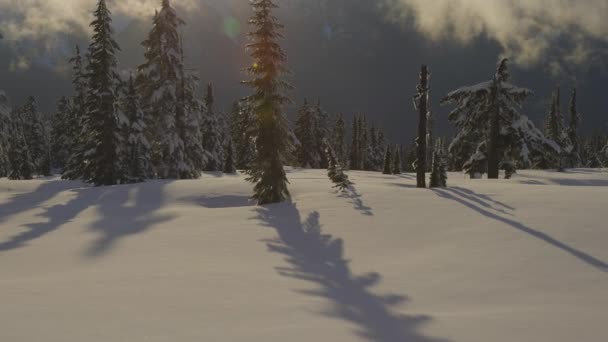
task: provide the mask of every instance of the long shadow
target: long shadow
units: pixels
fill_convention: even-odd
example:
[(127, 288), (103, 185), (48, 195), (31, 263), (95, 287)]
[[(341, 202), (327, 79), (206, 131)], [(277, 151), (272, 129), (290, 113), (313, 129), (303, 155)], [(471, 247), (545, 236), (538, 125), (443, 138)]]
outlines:
[(527, 226), (514, 220), (500, 216), (462, 198), (456, 196), (460, 193), (450, 188), (444, 189), (434, 189), (433, 191), (440, 197), (455, 201), (487, 217), (510, 226), (518, 230), (528, 234), (543, 241), (568, 253), (585, 263), (602, 271), (608, 272), (608, 265), (607, 263), (588, 254), (580, 250), (566, 244), (554, 238), (547, 234)]
[(44, 213), (37, 215), (40, 217), (46, 218), (48, 222), (25, 224), (28, 230), (24, 232), (14, 236), (7, 241), (0, 243), (0, 252), (11, 250), (26, 246), (28, 242), (32, 241), (52, 232), (74, 219), (80, 213), (89, 207), (95, 204), (102, 193), (98, 189), (86, 188), (81, 189), (73, 190), (77, 195), (67, 203), (56, 205), (47, 209)]
[(218, 209), (225, 208), (230, 208), (243, 207), (254, 206), (255, 204), (250, 197), (239, 195), (219, 195), (215, 196), (205, 195), (203, 196), (187, 197), (179, 199), (180, 201), (190, 203), (194, 203), (202, 206), (206, 208)]
[[(170, 181), (152, 181), (132, 186), (116, 186), (108, 189), (100, 200), (98, 209), (101, 216), (99, 220), (91, 225), (91, 229), (100, 233), (101, 235), (86, 252), (87, 256), (93, 258), (99, 257), (109, 252), (116, 243), (121, 239), (147, 231), (154, 225), (174, 219), (176, 215), (165, 214), (161, 215), (155, 213), (164, 204), (163, 189)], [(136, 192), (133, 203), (129, 204), (129, 197), (131, 190)]]
[(371, 341), (386, 342), (436, 342), (445, 341), (424, 336), (418, 330), (421, 325), (432, 320), (427, 316), (394, 314), (392, 308), (407, 301), (403, 295), (377, 295), (371, 292), (370, 288), (379, 283), (382, 277), (377, 273), (371, 273), (359, 276), (351, 274), (348, 261), (344, 257), (344, 245), (342, 240), (323, 233), (318, 211), (311, 213), (303, 223), (295, 204), (287, 203), (257, 209), (257, 218), (267, 226), (276, 230), (279, 237), (266, 241), (269, 251), (283, 255), (289, 266), (276, 268), (278, 273), (285, 276), (313, 283), (319, 287), (314, 290), (295, 290), (299, 293), (325, 298), (332, 306), (322, 313), (327, 316), (351, 322), (357, 326), (356, 334)]
[(43, 183), (34, 191), (25, 193), (17, 194), (11, 197), (7, 203), (0, 204), (0, 223), (2, 223), (12, 216), (17, 215), (23, 212), (38, 208), (43, 203), (53, 198), (61, 192), (84, 186), (80, 182), (76, 182), (60, 180), (55, 180)]
[(355, 210), (359, 211), (362, 215), (367, 216), (373, 216), (373, 209), (365, 204), (362, 199), (362, 195), (358, 192), (353, 183), (345, 191), (341, 193), (340, 197), (348, 198), (353, 206)]

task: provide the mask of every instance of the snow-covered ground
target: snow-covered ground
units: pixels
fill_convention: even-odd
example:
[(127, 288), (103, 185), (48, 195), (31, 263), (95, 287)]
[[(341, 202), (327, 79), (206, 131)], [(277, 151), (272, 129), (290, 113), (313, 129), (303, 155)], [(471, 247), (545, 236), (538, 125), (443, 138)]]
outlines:
[(450, 174), (448, 190), (416, 190), (414, 177), (351, 172), (355, 191), (343, 195), (333, 192), (324, 171), (291, 170), (289, 176), (294, 203), (260, 207), (248, 203), (251, 187), (241, 176), (208, 175), (197, 181), (157, 181), (139, 185), (91, 188), (78, 183), (52, 179), (16, 182), (0, 179), (0, 341), (12, 342), (203, 341), (337, 341), (415, 342), (420, 341), (505, 342), (608, 341), (608, 174), (597, 170), (574, 170), (567, 173), (523, 171), (512, 180), (470, 180), (459, 174)]

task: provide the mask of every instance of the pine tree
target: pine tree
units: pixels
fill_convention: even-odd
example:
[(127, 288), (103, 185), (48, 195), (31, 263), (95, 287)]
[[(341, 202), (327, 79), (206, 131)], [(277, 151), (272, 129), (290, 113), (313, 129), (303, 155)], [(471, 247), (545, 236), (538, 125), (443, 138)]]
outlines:
[(351, 138), (352, 136), (352, 142), (350, 148), (350, 170), (359, 170), (360, 161), (359, 158), (359, 153), (360, 149), (359, 142), (360, 142), (359, 131), (358, 119), (356, 116), (353, 120), (352, 131)]
[(345, 155), (346, 151), (345, 142), (345, 122), (341, 113), (339, 113), (336, 120), (334, 127), (333, 134), (333, 149), (335, 152), (335, 156), (338, 161), (342, 166), (346, 160)]
[(335, 154), (330, 144), (326, 143), (326, 151), (328, 163), (328, 177), (335, 185), (334, 187), (340, 189), (338, 190), (345, 191), (352, 184), (349, 179), (348, 175), (345, 173), (343, 168), (337, 159), (336, 160)]
[(251, 86), (255, 92), (251, 96), (258, 123), (258, 132), (256, 141), (257, 153), (256, 158), (248, 172), (249, 176), (248, 180), (255, 183), (253, 198), (261, 205), (285, 201), (289, 196), (287, 185), (287, 179), (283, 164), (290, 147), (288, 124), (282, 113), (282, 106), (290, 101), (281, 91), (292, 89), (290, 85), (280, 78), (289, 71), (284, 66), (287, 57), (276, 40), (284, 37), (280, 31), (284, 28), (272, 14), (273, 10), (278, 7), (273, 0), (250, 0), (254, 13), (249, 22), (253, 27), (253, 31), (249, 35), (252, 41), (247, 46), (251, 53), (254, 62), (246, 71), (255, 78), (243, 83)]
[(68, 133), (71, 129), (69, 126), (70, 104), (68, 99), (65, 97), (61, 97), (57, 105), (57, 110), (52, 119), (51, 144), (53, 153), (52, 166), (56, 168), (63, 169), (66, 167), (70, 154), (71, 138)]
[(146, 125), (144, 114), (140, 106), (140, 102), (133, 77), (131, 76), (128, 82), (125, 96), (122, 105), (122, 111), (126, 117), (127, 127), (124, 139), (126, 143), (122, 160), (122, 164), (125, 168), (124, 173), (125, 177), (124, 181), (128, 183), (138, 183), (150, 178), (151, 165), (150, 164), (150, 145), (145, 135)]
[(426, 188), (426, 153), (427, 148), (426, 144), (427, 128), (428, 106), (428, 94), (429, 90), (428, 83), (428, 79), (429, 73), (426, 65), (421, 65), (420, 82), (417, 88), (417, 93), (414, 97), (415, 108), (419, 111), (419, 115), (418, 134), (416, 139), (417, 153), (417, 158), (415, 162), (417, 175), (417, 188)]
[(229, 174), (233, 174), (236, 173), (236, 169), (234, 160), (234, 156), (233, 145), (231, 140), (229, 140), (226, 148), (224, 165), (223, 166), (223, 173)]
[(432, 162), (432, 158), (434, 151), (434, 135), (433, 137), (434, 129), (434, 116), (430, 110), (427, 115), (427, 132), (426, 136), (427, 154), (426, 158), (427, 166), (427, 172), (431, 172)]
[(207, 151), (209, 155), (209, 159), (204, 168), (204, 171), (221, 171), (222, 169), (224, 158), (224, 146), (222, 136), (222, 130), (219, 116), (216, 112), (215, 107), (215, 103), (213, 86), (210, 82), (207, 86), (204, 100), (205, 106), (201, 130), (202, 132), (203, 141), (202, 145), (204, 150)]
[(369, 138), (368, 134), (367, 121), (366, 116), (362, 115), (359, 122), (360, 142), (359, 144), (360, 148), (360, 169), (367, 171), (372, 170), (369, 162)]
[(320, 100), (318, 100), (317, 105), (313, 108), (314, 114), (313, 116), (314, 120), (314, 141), (315, 145), (314, 148), (316, 156), (318, 160), (317, 167), (322, 169), (328, 167), (328, 161), (327, 156), (325, 152), (326, 149), (325, 142), (328, 138), (330, 133), (329, 130), (329, 116), (322, 108)]
[(11, 171), (11, 167), (9, 157), (11, 126), (10, 107), (9, 109), (8, 99), (3, 91), (0, 90), (0, 177), (7, 177)]
[(430, 179), (430, 188), (447, 187), (447, 175), (443, 147), (440, 139), (439, 138), (433, 150), (432, 165)]
[(250, 98), (244, 98), (234, 103), (232, 111), (231, 128), (231, 139), (234, 146), (235, 154), (235, 165), (237, 169), (244, 170), (248, 170), (251, 164), (256, 157), (257, 152), (255, 146), (257, 137), (258, 125)]
[(24, 106), (20, 109), (19, 113), (22, 118), (23, 126), (23, 132), (34, 167), (34, 172), (39, 175), (50, 176), (50, 162), (49, 153), (50, 149), (48, 135), (49, 132), (42, 114), (38, 109), (37, 101), (33, 96), (28, 97)]
[[(467, 156), (468, 160), (462, 166), (473, 178), (487, 172), (489, 178), (497, 178), (501, 164), (506, 167), (512, 166), (512, 160), (519, 160), (521, 154), (526, 152), (525, 146), (520, 143), (526, 139), (519, 134), (521, 130), (514, 128), (524, 117), (517, 111), (526, 99), (533, 95), (530, 90), (517, 87), (508, 82), (510, 77), (507, 66), (507, 59), (502, 59), (492, 80), (469, 87), (465, 87), (449, 93), (440, 103), (445, 104), (456, 104), (457, 108), (450, 113), (449, 120), (455, 124), (459, 131), (450, 146), (450, 153), (455, 159)], [(454, 160), (456, 168), (460, 167), (462, 161)], [(530, 125), (519, 125), (521, 129)]]
[(580, 145), (580, 141), (578, 133), (578, 127), (581, 120), (581, 116), (577, 109), (577, 92), (576, 88), (574, 88), (571, 96), (569, 108), (570, 119), (569, 120), (569, 126), (567, 130), (568, 139), (571, 147), (571, 150), (569, 154), (569, 166), (574, 168), (581, 167)]
[(399, 146), (395, 146), (394, 155), (393, 165), (393, 169), (392, 173), (396, 175), (400, 175), (402, 173), (401, 162), (401, 153), (400, 148)]
[(19, 112), (14, 112), (11, 122), (9, 148), (8, 156), (11, 167), (8, 177), (12, 180), (32, 180), (35, 167), (30, 155), (24, 132), (24, 119)]
[(556, 168), (560, 171), (564, 171), (564, 158), (566, 157), (568, 146), (567, 139), (567, 135), (564, 129), (564, 119), (561, 110), (560, 97), (560, 88), (557, 86), (552, 96), (552, 99), (545, 123), (545, 136), (555, 142), (560, 147), (553, 157), (552, 167)]
[(84, 179), (85, 153), (85, 149), (88, 144), (89, 134), (86, 107), (87, 82), (81, 55), (80, 48), (76, 45), (75, 52), (75, 56), (69, 60), (72, 65), (72, 84), (74, 88), (75, 94), (69, 102), (69, 112), (67, 122), (68, 129), (65, 134), (68, 136), (69, 144), (68, 148), (69, 156), (66, 165), (62, 173), (62, 178), (70, 180)]
[(384, 163), (383, 174), (389, 175), (393, 173), (393, 168), (392, 153), (390, 145), (387, 145), (384, 159)]
[(318, 168), (318, 159), (316, 156), (316, 133), (315, 135), (316, 123), (310, 106), (306, 98), (303, 104), (297, 114), (295, 130), (295, 134), (299, 144), (296, 149), (297, 158), (299, 166), (306, 168)]

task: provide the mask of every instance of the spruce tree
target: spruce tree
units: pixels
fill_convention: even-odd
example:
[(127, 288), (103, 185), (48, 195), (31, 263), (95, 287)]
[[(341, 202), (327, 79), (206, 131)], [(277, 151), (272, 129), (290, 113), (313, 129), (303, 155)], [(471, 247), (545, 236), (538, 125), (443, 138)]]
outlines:
[[(535, 136), (534, 132), (527, 131), (525, 135), (521, 135), (522, 131), (532, 127), (528, 123), (527, 117), (521, 115), (518, 111), (527, 98), (533, 95), (530, 90), (516, 87), (508, 81), (510, 77), (507, 65), (508, 59), (502, 59), (494, 76), (491, 80), (469, 87), (464, 87), (449, 93), (440, 103), (445, 104), (456, 104), (456, 108), (449, 114), (449, 120), (457, 126), (459, 132), (450, 145), (449, 152), (454, 158), (455, 169), (463, 168), (473, 177), (481, 175), (487, 171), (489, 178), (498, 178), (500, 165), (508, 165), (513, 160), (518, 160), (529, 151), (527, 138)], [(461, 156), (469, 159), (462, 165)], [(545, 137), (536, 137), (542, 140)]]
[(296, 153), (299, 166), (305, 168), (318, 168), (316, 154), (316, 137), (315, 133), (316, 125), (312, 110), (306, 98), (303, 104), (297, 114), (295, 126), (295, 135), (299, 143), (296, 149)]
[(430, 109), (427, 115), (427, 133), (426, 137), (427, 153), (426, 159), (427, 165), (427, 172), (431, 172), (432, 162), (432, 158), (434, 150), (434, 135), (433, 137), (434, 130), (434, 126), (435, 122), (434, 117)]
[(98, 186), (118, 184), (123, 178), (119, 150), (123, 143), (117, 115), (119, 95), (117, 91), (120, 80), (117, 71), (117, 59), (115, 55), (120, 49), (113, 36), (111, 13), (108, 8), (105, 0), (99, 0), (94, 14), (95, 18), (91, 25), (94, 33), (88, 50), (87, 81), (89, 87), (86, 98), (86, 122), (87, 136), (85, 157), (87, 162), (84, 171), (84, 180)]
[(233, 143), (230, 139), (227, 144), (225, 155), (225, 160), (223, 166), (223, 173), (229, 174), (233, 174), (236, 173), (236, 169), (234, 159)]
[(387, 145), (384, 159), (384, 163), (383, 174), (389, 175), (392, 174), (393, 170), (392, 153), (390, 145)]
[(359, 118), (355, 116), (353, 120), (352, 128), (352, 132), (351, 136), (352, 140), (350, 148), (350, 170), (359, 170), (360, 160), (359, 161), (360, 152), (359, 154), (360, 148), (359, 143), (360, 141), (358, 119)]
[(9, 140), (10, 147), (8, 155), (10, 163), (10, 171), (8, 177), (12, 180), (32, 180), (35, 167), (30, 155), (25, 136), (25, 128), (24, 120), (18, 112), (14, 112), (11, 122), (10, 135), (10, 142)]
[(552, 95), (552, 99), (545, 123), (545, 136), (549, 139), (553, 141), (559, 146), (559, 150), (554, 153), (552, 167), (556, 168), (560, 171), (564, 171), (564, 160), (566, 156), (568, 148), (567, 137), (566, 131), (564, 129), (564, 119), (561, 111), (560, 88), (557, 86)]
[(49, 153), (50, 149), (48, 136), (49, 130), (41, 112), (39, 111), (36, 99), (31, 96), (28, 97), (24, 106), (20, 109), (19, 114), (22, 118), (23, 126), (23, 132), (30, 156), (34, 165), (34, 172), (39, 175), (50, 176), (50, 162)]
[(205, 106), (205, 110), (203, 114), (202, 127), (201, 126), (203, 140), (202, 147), (209, 155), (208, 161), (204, 167), (204, 171), (221, 171), (222, 169), (224, 158), (224, 144), (222, 138), (222, 130), (219, 116), (215, 108), (215, 100), (213, 86), (210, 82), (206, 87), (206, 91), (204, 99)]
[(329, 117), (327, 113), (322, 108), (320, 100), (318, 100), (316, 105), (313, 110), (314, 126), (314, 141), (315, 145), (314, 148), (317, 159), (317, 167), (323, 169), (328, 167), (328, 161), (326, 152), (326, 141), (329, 137), (330, 132), (329, 129)]
[(251, 164), (255, 158), (257, 153), (255, 146), (258, 124), (250, 98), (244, 98), (234, 103), (232, 111), (231, 126), (231, 139), (234, 147), (235, 163), (236, 168), (242, 170), (248, 170)]
[(11, 123), (10, 110), (7, 97), (4, 92), (0, 90), (0, 178), (6, 177), (10, 174), (11, 167), (9, 159), (9, 151), (11, 136), (10, 138), (11, 128)]
[(570, 100), (569, 109), (569, 126), (567, 130), (569, 142), (571, 147), (571, 150), (569, 154), (569, 166), (574, 168), (581, 167), (580, 145), (580, 141), (578, 132), (578, 128), (581, 120), (581, 116), (577, 109), (577, 91), (574, 87)]
[(125, 178), (124, 181), (128, 183), (138, 183), (150, 178), (150, 145), (145, 135), (146, 129), (146, 124), (143, 111), (141, 110), (139, 98), (132, 75), (128, 81), (125, 95), (122, 105), (122, 110), (127, 120), (127, 130), (124, 138), (126, 145), (124, 149), (124, 156), (122, 160), (123, 167), (125, 167), (124, 174)]
[(63, 170), (65, 168), (69, 158), (71, 143), (71, 138), (68, 133), (71, 129), (69, 126), (70, 104), (68, 99), (65, 97), (61, 97), (57, 105), (57, 109), (52, 119), (51, 144), (53, 153), (52, 166)]
[(393, 174), (398, 175), (400, 175), (402, 173), (401, 162), (401, 153), (400, 148), (399, 146), (395, 146), (394, 154), (393, 167)]
[(417, 89), (417, 93), (414, 98), (415, 107), (419, 112), (418, 134), (416, 140), (417, 154), (417, 158), (415, 162), (417, 175), (417, 188), (426, 188), (426, 153), (427, 148), (426, 144), (427, 128), (428, 106), (428, 94), (429, 90), (428, 83), (428, 79), (429, 73), (426, 65), (421, 65), (420, 80)]
[(433, 150), (432, 165), (430, 179), (430, 188), (447, 187), (447, 176), (445, 160), (444, 154), (444, 150), (442, 145), (441, 140), (438, 140)]
[(69, 143), (68, 147), (69, 155), (66, 165), (62, 173), (62, 178), (70, 180), (84, 179), (85, 153), (85, 149), (88, 144), (89, 134), (87, 115), (85, 106), (86, 104), (87, 82), (82, 59), (80, 48), (76, 45), (74, 57), (69, 60), (72, 65), (72, 83), (75, 93), (69, 102), (69, 112), (67, 122), (68, 130), (65, 132), (68, 137)]
[(362, 115), (359, 122), (360, 142), (359, 144), (360, 148), (360, 169), (367, 171), (372, 170), (369, 162), (369, 138), (367, 125), (367, 121), (366, 116)]
[(345, 173), (343, 168), (337, 159), (336, 160), (335, 154), (330, 144), (326, 143), (326, 151), (328, 163), (328, 177), (335, 185), (334, 187), (340, 189), (338, 190), (345, 191), (352, 184), (349, 179), (348, 175)]
[(285, 201), (289, 196), (288, 183), (283, 164), (290, 149), (289, 130), (287, 122), (282, 111), (282, 106), (290, 101), (283, 91), (291, 89), (290, 85), (280, 77), (288, 72), (285, 66), (286, 56), (277, 40), (283, 37), (281, 32), (283, 27), (272, 13), (278, 6), (271, 0), (250, 0), (254, 13), (249, 22), (253, 29), (249, 36), (252, 42), (247, 45), (254, 63), (246, 70), (254, 79), (242, 82), (252, 87), (253, 91), (251, 98), (258, 125), (258, 132), (256, 141), (257, 155), (248, 172), (249, 176), (248, 180), (255, 183), (253, 198), (261, 205)]
[(346, 153), (345, 138), (345, 122), (341, 113), (339, 113), (336, 120), (333, 131), (333, 149), (335, 153), (335, 157), (342, 166), (346, 162), (345, 153)]

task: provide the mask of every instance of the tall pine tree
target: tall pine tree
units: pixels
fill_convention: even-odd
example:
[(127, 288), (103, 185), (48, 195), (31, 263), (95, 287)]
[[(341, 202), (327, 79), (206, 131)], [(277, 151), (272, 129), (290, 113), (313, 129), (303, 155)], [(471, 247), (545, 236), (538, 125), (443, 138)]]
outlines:
[(345, 122), (342, 114), (339, 113), (335, 122), (333, 132), (333, 149), (337, 160), (340, 165), (344, 165), (346, 161), (345, 154), (346, 154), (345, 135), (346, 131)]
[(219, 116), (217, 112), (216, 113), (214, 90), (213, 86), (210, 82), (206, 87), (206, 91), (204, 99), (205, 106), (205, 110), (203, 114), (202, 127), (201, 126), (203, 141), (203, 149), (208, 152), (209, 156), (208, 160), (204, 168), (205, 171), (221, 171), (222, 169), (224, 157), (224, 143), (222, 139), (222, 130)]
[(124, 138), (126, 145), (124, 149), (124, 155), (122, 162), (124, 169), (124, 180), (128, 183), (135, 183), (144, 181), (150, 177), (150, 145), (145, 135), (146, 125), (143, 112), (140, 106), (140, 102), (133, 77), (131, 76), (127, 84), (126, 92), (122, 104), (122, 110), (127, 120), (127, 127)]
[(426, 188), (426, 167), (427, 145), (426, 147), (427, 131), (428, 105), (428, 91), (429, 93), (428, 79), (429, 73), (426, 65), (422, 65), (417, 88), (417, 93), (414, 97), (415, 106), (419, 113), (418, 134), (416, 139), (417, 155), (416, 163), (417, 181), (417, 188)]
[(571, 148), (568, 159), (570, 167), (576, 168), (581, 166), (580, 146), (580, 142), (578, 130), (579, 125), (581, 120), (581, 116), (577, 108), (577, 91), (574, 87), (570, 100), (569, 109), (569, 125), (567, 131), (569, 141)]
[(248, 180), (255, 183), (253, 198), (261, 205), (285, 201), (289, 196), (287, 177), (283, 165), (290, 147), (290, 139), (288, 125), (281, 108), (290, 101), (283, 91), (291, 89), (290, 85), (280, 77), (289, 72), (284, 65), (287, 58), (278, 42), (283, 36), (281, 32), (283, 27), (272, 13), (278, 6), (271, 0), (250, 0), (254, 13), (249, 23), (254, 29), (248, 34), (252, 42), (247, 45), (254, 63), (246, 70), (254, 79), (242, 82), (252, 87), (253, 91), (251, 98), (258, 124), (258, 132), (256, 141), (257, 155), (248, 172), (249, 176)]

